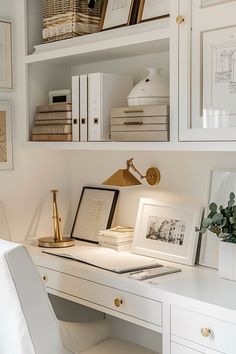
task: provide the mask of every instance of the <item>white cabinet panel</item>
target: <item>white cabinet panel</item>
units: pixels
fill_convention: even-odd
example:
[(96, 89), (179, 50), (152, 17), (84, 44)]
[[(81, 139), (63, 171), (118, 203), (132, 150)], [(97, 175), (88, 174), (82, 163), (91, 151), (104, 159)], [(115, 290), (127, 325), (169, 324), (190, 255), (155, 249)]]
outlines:
[(235, 140), (236, 132), (236, 19), (234, 14), (236, 13), (236, 1), (227, 1), (191, 0), (180, 0), (180, 13), (184, 18), (184, 22), (179, 24), (180, 42), (180, 65), (179, 88), (184, 95), (180, 94), (179, 100), (180, 118), (180, 141), (231, 141)]

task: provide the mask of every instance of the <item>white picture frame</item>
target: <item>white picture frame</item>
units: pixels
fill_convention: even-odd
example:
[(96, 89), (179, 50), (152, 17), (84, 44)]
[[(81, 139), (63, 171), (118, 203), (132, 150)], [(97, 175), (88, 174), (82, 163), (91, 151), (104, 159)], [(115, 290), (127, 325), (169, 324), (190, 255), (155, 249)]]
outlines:
[(2, 90), (6, 90), (11, 89), (13, 88), (12, 75), (12, 23), (9, 21), (4, 20), (0, 20), (0, 89)]
[(98, 231), (107, 229), (111, 227), (116, 205), (119, 193), (119, 190), (107, 188), (95, 187), (91, 187), (85, 186), (82, 191), (75, 216), (70, 237), (80, 240), (89, 242), (94, 243), (98, 243), (98, 239), (97, 237)]
[(13, 168), (13, 157), (12, 136), (12, 103), (8, 102), (1, 102), (0, 100), (0, 170), (9, 170)]
[(194, 266), (198, 239), (198, 234), (195, 230), (195, 227), (200, 225), (202, 213), (202, 207), (198, 204), (175, 204), (154, 200), (156, 199), (142, 198), (140, 199), (135, 228), (132, 249), (133, 252), (147, 256), (174, 262)]
[(121, 26), (128, 25), (130, 21), (134, 0), (105, 0), (104, 4), (104, 8), (102, 16), (101, 25), (101, 30), (104, 30)]
[(141, 22), (155, 19), (169, 16), (170, 12), (170, 1), (168, 0), (141, 0), (140, 3), (137, 23)]

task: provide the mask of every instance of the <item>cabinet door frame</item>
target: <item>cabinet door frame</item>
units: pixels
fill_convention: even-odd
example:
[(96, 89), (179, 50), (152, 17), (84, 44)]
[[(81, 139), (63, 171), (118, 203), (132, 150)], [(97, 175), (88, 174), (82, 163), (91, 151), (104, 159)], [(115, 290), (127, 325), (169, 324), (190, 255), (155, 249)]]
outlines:
[[(202, 83), (201, 56), (202, 50), (202, 43), (201, 39), (203, 32), (232, 27), (236, 27), (236, 21), (235, 17), (236, 9), (236, 1), (216, 5), (208, 7), (200, 8), (201, 0), (179, 0), (179, 14), (184, 17), (184, 22), (179, 25), (179, 141), (235, 141), (236, 133), (236, 127), (216, 128), (191, 128), (191, 122), (198, 121), (201, 119), (200, 114), (201, 96), (200, 92)], [(193, 66), (194, 69), (192, 74)]]

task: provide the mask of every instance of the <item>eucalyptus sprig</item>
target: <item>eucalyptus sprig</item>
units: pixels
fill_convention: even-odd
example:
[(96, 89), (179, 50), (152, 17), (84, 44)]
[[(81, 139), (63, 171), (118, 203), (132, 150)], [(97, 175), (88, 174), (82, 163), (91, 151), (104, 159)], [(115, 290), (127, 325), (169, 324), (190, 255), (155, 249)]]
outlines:
[(232, 191), (229, 196), (228, 207), (223, 208), (222, 204), (218, 209), (217, 203), (210, 203), (209, 208), (210, 212), (207, 217), (203, 219), (200, 230), (196, 226), (195, 230), (203, 234), (208, 230), (215, 234), (222, 240), (227, 242), (236, 243), (236, 214), (235, 195)]

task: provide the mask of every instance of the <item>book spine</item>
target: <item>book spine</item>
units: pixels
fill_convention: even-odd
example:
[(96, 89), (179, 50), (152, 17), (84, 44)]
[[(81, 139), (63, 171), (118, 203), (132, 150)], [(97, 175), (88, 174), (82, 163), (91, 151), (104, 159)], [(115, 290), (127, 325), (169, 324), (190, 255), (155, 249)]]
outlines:
[(60, 120), (71, 119), (72, 117), (72, 112), (70, 111), (64, 111), (60, 112), (53, 112), (37, 113), (35, 117), (35, 120)]
[(79, 88), (80, 83), (80, 79), (78, 75), (76, 76), (72, 76), (72, 141), (79, 141), (80, 139), (80, 129), (79, 118), (80, 114), (79, 109), (79, 92), (80, 86)]
[(34, 126), (32, 129), (32, 134), (63, 134), (61, 133), (71, 134), (72, 132), (72, 126), (68, 124), (69, 125), (44, 125)]
[(70, 119), (66, 120), (60, 119), (62, 120), (35, 120), (35, 126), (48, 125), (72, 125), (72, 120)]
[(88, 75), (86, 74), (84, 75), (80, 75), (80, 141), (87, 141), (88, 139)]
[(88, 140), (91, 141), (101, 141), (102, 139), (101, 124), (101, 73), (92, 73), (88, 75)]
[(57, 103), (45, 105), (39, 106), (36, 107), (36, 112), (39, 113), (56, 112), (72, 111), (72, 107), (71, 103), (67, 103), (69, 102), (65, 103)]
[(72, 134), (32, 134), (32, 141), (71, 141), (72, 139)]

